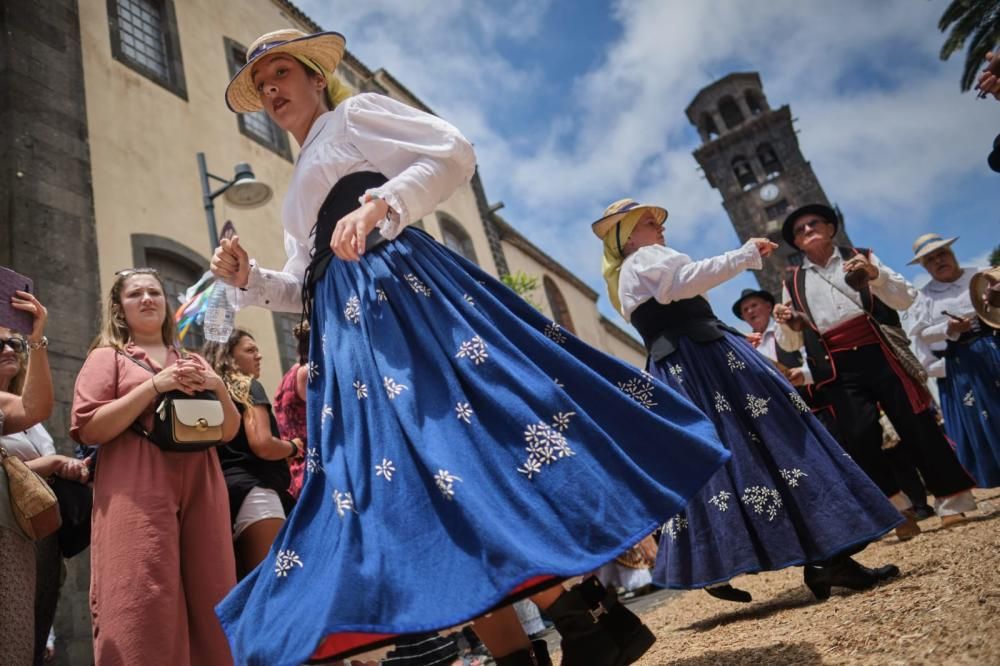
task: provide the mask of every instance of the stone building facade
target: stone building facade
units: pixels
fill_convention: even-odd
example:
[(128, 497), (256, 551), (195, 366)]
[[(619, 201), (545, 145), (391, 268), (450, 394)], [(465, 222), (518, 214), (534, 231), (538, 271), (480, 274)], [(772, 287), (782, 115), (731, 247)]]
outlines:
[[(284, 262), (279, 206), (293, 169), (297, 146), (262, 114), (236, 117), (226, 109), (222, 93), (247, 44), (260, 34), (286, 26), (313, 32), (321, 28), (286, 0), (241, 0), (239, 12), (216, 0), (4, 0), (0, 10), (0, 263), (34, 278), (37, 293), (50, 312), (48, 335), (58, 405), (47, 425), (61, 452), (69, 453), (68, 420), (74, 381), (99, 324), (101, 301), (118, 269), (150, 265), (161, 272), (173, 297), (206, 271), (211, 253), (196, 156), (205, 152), (209, 171), (231, 178), (231, 165), (248, 161), (258, 179), (273, 186), (275, 197), (256, 210), (227, 209), (222, 198), (215, 200), (219, 224), (232, 220), (244, 245), (264, 267), (279, 268)], [(479, 174), (418, 224), (430, 234), (497, 277), (516, 269), (538, 278), (541, 287), (535, 297), (544, 312), (569, 325), (587, 342), (636, 365), (643, 363), (643, 349), (633, 338), (597, 313), (597, 294), (495, 215)], [(88, 553), (70, 560), (56, 624), (60, 664), (91, 664)], [(262, 382), (271, 392), (294, 357), (289, 331), (298, 317), (251, 309), (239, 313), (238, 324), (253, 330), (264, 355)], [(348, 52), (336, 73), (355, 91), (377, 91), (424, 110), (431, 110), (384, 69), (371, 70)]]
[[(703, 144), (693, 153), (710, 185), (722, 194), (723, 205), (741, 241), (754, 237), (767, 237), (781, 244), (774, 261), (765, 262), (764, 270), (754, 272), (762, 288), (779, 296), (784, 267), (796, 261), (796, 251), (782, 241), (781, 224), (788, 213), (800, 206), (812, 203), (831, 205), (810, 164), (801, 152), (789, 107), (785, 105), (775, 110), (769, 106), (758, 72), (731, 73), (700, 90), (685, 111), (689, 121), (696, 127)], [(843, 244), (851, 244), (841, 223), (838, 241)]]

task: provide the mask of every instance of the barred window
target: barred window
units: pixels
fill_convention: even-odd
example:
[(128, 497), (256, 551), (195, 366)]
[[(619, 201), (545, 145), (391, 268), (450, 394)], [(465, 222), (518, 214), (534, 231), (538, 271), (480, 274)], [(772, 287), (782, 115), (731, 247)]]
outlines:
[(287, 373), (290, 368), (298, 362), (298, 341), (292, 330), (302, 321), (299, 314), (273, 312), (272, 316), (276, 334), (278, 351), (282, 374)]
[[(258, 112), (237, 114), (237, 122), (242, 134), (290, 161), (292, 160), (290, 146), (286, 132), (274, 123), (263, 110)], [(225, 38), (224, 41), (230, 74), (234, 75), (246, 63), (246, 51), (244, 47), (233, 40)]]
[(173, 0), (108, 0), (109, 25), (113, 58), (185, 99), (186, 91)]

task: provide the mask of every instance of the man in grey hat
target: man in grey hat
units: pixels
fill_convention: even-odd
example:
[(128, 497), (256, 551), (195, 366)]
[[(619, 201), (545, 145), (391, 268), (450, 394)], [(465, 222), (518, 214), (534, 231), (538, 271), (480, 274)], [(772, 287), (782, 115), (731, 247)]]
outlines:
[(814, 383), (809, 390), (815, 404), (827, 405), (834, 411), (840, 443), (910, 521), (896, 531), (902, 540), (920, 533), (912, 512), (912, 503), (902, 492), (887, 458), (881, 450), (882, 430), (879, 424), (879, 405), (885, 411), (932, 493), (944, 527), (963, 521), (965, 512), (977, 508), (969, 489), (975, 484), (959, 463), (930, 409), (930, 396), (924, 383), (905, 372), (909, 364), (904, 351), (888, 338), (887, 327), (900, 327), (899, 311), (907, 309), (916, 297), (916, 290), (901, 276), (882, 264), (870, 250), (835, 246), (833, 240), (839, 224), (839, 215), (827, 206), (814, 204), (795, 209), (785, 220), (782, 231), (785, 240), (804, 254), (801, 266), (795, 267), (784, 282), (782, 304), (775, 306), (774, 315), (780, 325), (776, 335), (779, 346), (791, 351), (805, 345)]

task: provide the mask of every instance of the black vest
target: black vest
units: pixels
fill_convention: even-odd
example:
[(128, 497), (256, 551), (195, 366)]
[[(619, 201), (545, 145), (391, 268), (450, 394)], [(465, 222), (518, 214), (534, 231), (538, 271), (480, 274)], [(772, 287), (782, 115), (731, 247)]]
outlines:
[(676, 301), (664, 305), (651, 298), (635, 309), (631, 316), (631, 323), (637, 329), (652, 360), (659, 361), (676, 351), (679, 339), (685, 336), (696, 342), (708, 342), (721, 339), (726, 331), (741, 334), (722, 323), (715, 315), (708, 301), (702, 296)]
[[(810, 368), (814, 383), (809, 387), (811, 393), (815, 398), (815, 391), (836, 378), (836, 368), (825, 343), (817, 330), (809, 323), (802, 328), (806, 352), (806, 361)], [(897, 311), (889, 307), (871, 293), (870, 286), (866, 284), (859, 292), (862, 304), (862, 309), (876, 321), (885, 325), (900, 326), (900, 320)], [(790, 295), (793, 309), (806, 313), (811, 323), (812, 314), (806, 298), (805, 286), (807, 271), (800, 266), (795, 266), (790, 278), (786, 277), (784, 285)], [(836, 247), (841, 256), (845, 260), (856, 254), (862, 254), (870, 258), (871, 249), (864, 248)], [(814, 280), (820, 279), (814, 276)]]
[[(310, 254), (311, 259), (303, 281), (303, 290), (304, 318), (308, 320), (311, 312), (312, 298), (315, 286), (323, 277), (334, 255), (330, 247), (333, 232), (340, 219), (360, 207), (359, 201), (366, 191), (383, 185), (388, 180), (382, 173), (364, 171), (348, 174), (340, 179), (334, 184), (320, 208), (317, 216), (317, 220), (310, 233), (313, 238), (313, 247)], [(376, 227), (366, 238), (366, 252), (385, 241)]]

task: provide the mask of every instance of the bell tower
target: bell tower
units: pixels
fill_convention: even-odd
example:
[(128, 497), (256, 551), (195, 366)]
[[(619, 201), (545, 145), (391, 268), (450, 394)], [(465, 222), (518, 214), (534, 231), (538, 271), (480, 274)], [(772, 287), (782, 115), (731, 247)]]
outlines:
[[(799, 206), (811, 203), (830, 204), (808, 161), (802, 156), (788, 105), (772, 110), (764, 94), (758, 72), (731, 73), (700, 90), (686, 109), (687, 118), (697, 129), (703, 143), (693, 154), (710, 185), (721, 193), (724, 206), (741, 241), (754, 237), (767, 237), (781, 245), (772, 257), (764, 261), (764, 270), (755, 273), (762, 288), (780, 297), (782, 273), (788, 264), (796, 262), (798, 252), (786, 244), (781, 237), (781, 225), (786, 215)], [(842, 219), (836, 243), (849, 245)]]

